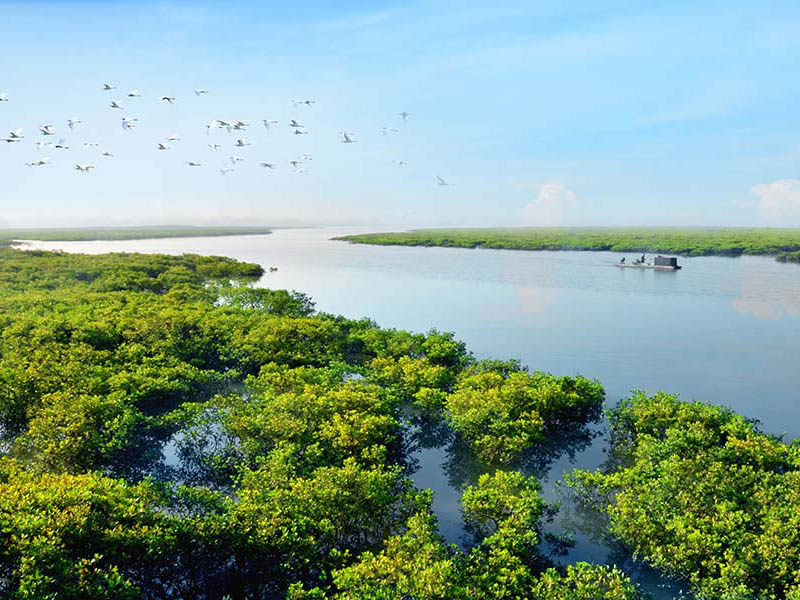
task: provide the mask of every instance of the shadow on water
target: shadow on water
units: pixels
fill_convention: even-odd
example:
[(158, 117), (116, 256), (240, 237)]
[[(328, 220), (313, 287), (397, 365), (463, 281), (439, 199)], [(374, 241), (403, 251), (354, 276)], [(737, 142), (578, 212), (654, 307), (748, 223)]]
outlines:
[[(605, 425), (597, 414), (587, 423), (561, 424), (559, 431), (548, 434), (547, 441), (529, 450), (502, 468), (519, 471), (542, 481), (545, 500), (558, 508), (542, 528), (545, 540), (539, 547), (544, 564), (565, 565), (585, 560), (620, 567), (653, 600), (694, 599), (687, 585), (668, 577), (634, 558), (631, 552), (608, 534), (607, 515), (578, 501), (566, 487), (556, 483), (563, 471), (557, 469), (563, 464), (575, 465), (584, 462), (586, 453), (602, 454), (605, 450)], [(439, 521), (440, 532), (446, 541), (466, 552), (476, 542), (462, 518), (460, 499), (465, 487), (476, 484), (481, 474), (494, 472), (499, 466), (484, 464), (460, 437), (442, 420), (433, 420), (417, 417), (406, 420), (406, 444), (410, 477), (419, 488), (431, 488), (434, 493), (433, 509)], [(577, 542), (572, 549), (564, 540)]]

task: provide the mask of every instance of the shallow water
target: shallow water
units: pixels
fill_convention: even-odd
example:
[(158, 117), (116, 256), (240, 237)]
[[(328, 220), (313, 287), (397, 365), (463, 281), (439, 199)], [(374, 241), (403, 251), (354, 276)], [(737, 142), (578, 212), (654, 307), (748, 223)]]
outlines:
[[(682, 397), (726, 405), (746, 416), (759, 419), (765, 432), (800, 438), (800, 404), (797, 392), (796, 355), (800, 347), (800, 267), (763, 257), (725, 258), (721, 257), (681, 258), (682, 271), (672, 272), (615, 268), (622, 254), (369, 246), (330, 241), (334, 235), (360, 232), (359, 228), (276, 230), (272, 235), (99, 242), (35, 242), (32, 247), (92, 253), (122, 251), (218, 254), (279, 268), (265, 275), (259, 285), (303, 291), (315, 298), (318, 310), (356, 318), (368, 316), (383, 326), (425, 331), (431, 328), (454, 331), (477, 357), (518, 358), (532, 369), (563, 375), (579, 373), (602, 381), (610, 405), (634, 389), (680, 393)], [(421, 431), (421, 447), (413, 454), (419, 465), (413, 478), (420, 486), (432, 488), (443, 534), (454, 543), (462, 542), (459, 486), (474, 479), (481, 469), (443, 435)], [(558, 499), (553, 483), (574, 467), (594, 468), (605, 460), (602, 426), (596, 432), (567, 437), (542, 456), (531, 457), (524, 469), (542, 478), (546, 499)], [(597, 539), (590, 526), (581, 526), (576, 534), (577, 545), (564, 560), (610, 560), (623, 566), (659, 597), (672, 598), (677, 589), (661, 589), (657, 575), (630, 563), (629, 557)], [(591, 520), (567, 502), (551, 529)]]

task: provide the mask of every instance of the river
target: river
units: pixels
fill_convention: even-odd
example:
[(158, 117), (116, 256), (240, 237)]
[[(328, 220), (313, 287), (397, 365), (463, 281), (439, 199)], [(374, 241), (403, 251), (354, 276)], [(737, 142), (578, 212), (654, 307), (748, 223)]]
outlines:
[[(223, 255), (278, 268), (266, 274), (258, 285), (302, 291), (315, 298), (317, 310), (358, 318), (367, 316), (383, 326), (423, 331), (433, 328), (454, 332), (478, 358), (517, 358), (531, 369), (561, 375), (581, 374), (602, 381), (609, 406), (636, 389), (679, 393), (681, 397), (729, 406), (740, 414), (758, 419), (764, 431), (791, 438), (800, 437), (800, 404), (798, 397), (797, 352), (800, 348), (800, 267), (764, 257), (716, 257), (680, 258), (683, 269), (675, 272), (615, 268), (623, 254), (602, 252), (533, 252), (502, 250), (370, 246), (331, 241), (332, 236), (364, 232), (358, 228), (277, 229), (270, 235), (93, 242), (33, 242), (31, 247), (90, 253), (115, 252), (193, 253)], [(685, 593), (679, 585), (665, 581), (590, 531), (591, 516), (583, 515), (553, 486), (564, 472), (576, 467), (595, 468), (605, 460), (605, 435), (601, 424), (591, 434), (565, 439), (543, 455), (532, 458), (526, 469), (540, 476), (546, 500), (562, 500), (562, 509), (550, 529), (573, 528), (576, 545), (563, 560), (615, 561), (659, 599)], [(414, 482), (435, 491), (434, 507), (444, 536), (455, 544), (464, 541), (459, 500), (461, 485), (472, 480), (481, 467), (468, 463), (442, 432), (421, 432)]]

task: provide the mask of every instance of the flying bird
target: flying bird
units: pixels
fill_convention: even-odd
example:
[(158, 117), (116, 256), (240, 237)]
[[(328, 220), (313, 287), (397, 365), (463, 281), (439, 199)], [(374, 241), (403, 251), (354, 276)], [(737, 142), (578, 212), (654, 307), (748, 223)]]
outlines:
[(402, 167), (407, 166), (407, 161), (403, 160), (395, 160), (393, 161), (397, 166)]
[(50, 157), (45, 157), (36, 161), (25, 163), (26, 165), (30, 167), (34, 167), (43, 166), (49, 164), (51, 160)]
[(177, 133), (174, 133), (172, 134), (165, 139), (168, 141), (180, 141), (180, 139), (181, 139)]
[(186, 161), (185, 164), (191, 167), (201, 167), (202, 165), (201, 163), (190, 161)]
[(64, 138), (60, 138), (56, 144), (54, 146), (55, 149), (59, 149), (64, 150), (69, 149), (69, 146), (66, 145), (66, 141)]
[(6, 93), (0, 93), (0, 102), (7, 102), (8, 100), (8, 94)]
[(237, 147), (243, 147), (248, 146), (251, 144), (244, 139), (245, 138), (238, 138), (235, 143), (236, 148)]
[(24, 135), (22, 134), (23, 130), (22, 128), (18, 128), (18, 129), (11, 131), (8, 136), (11, 139), (16, 140), (20, 140), (24, 138)]
[(304, 131), (299, 129), (295, 129), (294, 132), (295, 135), (306, 135), (310, 132), (307, 131)]
[(67, 123), (70, 129), (72, 130), (76, 127), (75, 126), (82, 123), (82, 121), (76, 118), (72, 118), (74, 119), (69, 119), (68, 118)]
[(202, 95), (206, 95), (209, 93), (208, 90), (204, 89), (197, 89), (193, 91), (198, 97)]
[(215, 143), (213, 144), (208, 144), (208, 147), (215, 151), (221, 149), (223, 145)]
[(141, 97), (141, 93), (136, 89), (135, 89), (133, 90), (132, 90), (128, 93), (128, 97)]
[(404, 122), (406, 121), (408, 116), (410, 116), (410, 113), (404, 111), (397, 114), (400, 116), (401, 116)]
[(98, 143), (94, 142), (84, 142), (83, 146), (87, 148), (96, 147), (100, 146), (99, 145)]
[(229, 159), (234, 166), (238, 162), (244, 162), (245, 160), (244, 158), (236, 156), (230, 156)]
[(278, 122), (277, 120), (273, 120), (263, 119), (263, 123), (266, 129), (270, 129), (270, 126), (273, 124), (277, 124)]
[(75, 168), (76, 170), (81, 171), (88, 174), (90, 170), (94, 168), (94, 166), (89, 164), (85, 165), (75, 164)]
[(302, 163), (300, 161), (296, 160), (291, 160), (293, 161), (289, 161), (289, 164), (296, 170), (300, 167)]
[(221, 174), (225, 175), (229, 173), (231, 173), (235, 171), (235, 169), (231, 168), (221, 168), (220, 171)]
[(104, 91), (108, 91), (115, 90), (116, 88), (116, 87), (110, 84), (106, 83), (104, 84), (103, 85), (103, 89)]
[(307, 107), (311, 107), (314, 103), (316, 101), (312, 100), (293, 100), (293, 105), (296, 107), (300, 105), (306, 105)]
[(342, 143), (355, 143), (358, 141), (353, 139), (349, 136), (353, 135), (346, 132), (342, 132), (343, 138)]
[(157, 149), (160, 150), (168, 150), (169, 148), (170, 147), (166, 144), (162, 143), (158, 143), (157, 145)]
[(124, 130), (128, 130), (134, 128), (136, 123), (137, 119), (122, 118), (121, 121), (121, 125), (123, 129)]
[(381, 131), (381, 135), (385, 136), (391, 133), (399, 132), (397, 131), (399, 130), (392, 128), (382, 127)]
[(160, 99), (163, 101), (165, 101), (172, 105), (175, 100), (175, 97), (164, 96)]
[(260, 166), (264, 168), (269, 168), (267, 169), (273, 170), (274, 169), (276, 165), (273, 163), (269, 163), (263, 162), (259, 164), (261, 165)]
[(113, 158), (114, 156), (115, 155), (111, 152), (107, 150), (102, 152), (102, 156), (106, 157), (110, 157)]
[(51, 142), (45, 141), (37, 141), (36, 144), (37, 149), (40, 149), (50, 147), (56, 147), (54, 146), (56, 145)]
[(437, 175), (438, 185), (441, 186), (448, 186), (453, 185), (446, 181), (441, 177)]
[(115, 109), (119, 109), (121, 110), (123, 108), (121, 104), (117, 101), (112, 101), (110, 105), (110, 107)]
[(304, 125), (300, 124), (300, 123), (293, 119), (292, 119), (289, 124), (290, 127), (295, 128), (304, 128)]
[(53, 130), (53, 125), (43, 125), (39, 127), (41, 134), (46, 136), (55, 135), (54, 131)]

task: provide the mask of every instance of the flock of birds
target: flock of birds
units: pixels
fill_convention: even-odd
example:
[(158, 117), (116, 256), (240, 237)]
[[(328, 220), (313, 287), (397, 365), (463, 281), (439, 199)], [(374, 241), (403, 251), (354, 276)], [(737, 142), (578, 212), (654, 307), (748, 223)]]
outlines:
[[(236, 135), (231, 147), (237, 149), (245, 148), (252, 145), (244, 136), (252, 124), (245, 120), (214, 119), (205, 125), (207, 135), (221, 129)], [(56, 142), (56, 127), (52, 124), (39, 125), (39, 137), (35, 142), (36, 148), (41, 151), (49, 149), (61, 151), (70, 149), (65, 137), (58, 137)], [(108, 107), (113, 110), (124, 111), (123, 102), (134, 102), (143, 96), (136, 88), (127, 93), (127, 100), (110, 100)], [(238, 165), (247, 161), (242, 156), (231, 155), (219, 170), (222, 175), (233, 173)], [(168, 152), (171, 148), (171, 144), (182, 141), (176, 132), (155, 143), (154, 149), (158, 152)], [(305, 173), (304, 165), (313, 159), (307, 152), (288, 162), (294, 173)], [(6, 137), (0, 140), (8, 144), (22, 143), (26, 139), (22, 127), (9, 132)], [(295, 117), (286, 123), (295, 136), (308, 135), (309, 129)], [(139, 120), (135, 117), (120, 116), (121, 127), (125, 132), (136, 128)], [(31, 168), (38, 168), (51, 164), (51, 157), (44, 157), (24, 163)], [(352, 131), (340, 131), (341, 143), (353, 144), (359, 141)], [(294, 108), (312, 108), (316, 101), (312, 99), (298, 99), (292, 101)], [(74, 170), (87, 174), (96, 167), (91, 163), (75, 163)], [(65, 122), (70, 131), (74, 131), (81, 126), (82, 122), (79, 118), (70, 118)], [(265, 130), (271, 130), (281, 123), (275, 119), (261, 119)], [(383, 127), (379, 132), (383, 137), (399, 132), (399, 128)], [(160, 97), (160, 101), (170, 105), (177, 103), (177, 97), (165, 95)], [(205, 165), (198, 160), (188, 160), (183, 163), (190, 168), (199, 168)], [(280, 165), (275, 162), (258, 162), (261, 168), (273, 170)], [(215, 152), (223, 149), (224, 145), (217, 142), (207, 143), (208, 148)], [(403, 111), (396, 114), (402, 123), (406, 123), (411, 113)], [(208, 89), (195, 89), (194, 94), (198, 99), (209, 94)], [(101, 90), (107, 93), (118, 89), (110, 83), (104, 83)], [(110, 150), (103, 150), (101, 156), (112, 160), (115, 156)], [(437, 174), (437, 185), (442, 186), (452, 185)], [(83, 142), (84, 148), (97, 148), (99, 144), (92, 142)], [(394, 164), (402, 168), (409, 164), (404, 160), (393, 160)], [(0, 93), (0, 102), (9, 102), (8, 93)]]

